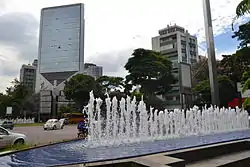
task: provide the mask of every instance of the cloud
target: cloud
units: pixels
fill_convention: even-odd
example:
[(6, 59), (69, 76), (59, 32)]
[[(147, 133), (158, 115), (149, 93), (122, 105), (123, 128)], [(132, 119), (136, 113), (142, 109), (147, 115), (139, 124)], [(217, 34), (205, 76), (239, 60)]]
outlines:
[(119, 71), (121, 67), (123, 68), (126, 63), (128, 59), (131, 55), (133, 51), (133, 49), (123, 49), (125, 50), (114, 51), (103, 53), (97, 53), (94, 55), (88, 58), (87, 58), (86, 62), (92, 62), (98, 65), (103, 66), (105, 74), (106, 73), (113, 73)]
[(1, 80), (3, 77), (5, 82), (1, 81), (0, 83), (0, 87), (6, 87), (12, 79), (18, 76), (20, 68), (22, 64), (27, 62), (37, 57), (37, 38), (38, 22), (31, 14), (27, 13), (6, 13), (1, 15), (0, 16), (0, 63), (1, 61), (0, 68), (0, 74)]
[(25, 13), (8, 13), (0, 16), (0, 45), (10, 46), (14, 50), (19, 54), (18, 59), (30, 60), (32, 58), (36, 57), (37, 53), (37, 32), (39, 23), (38, 22), (31, 14)]
[[(204, 22), (202, 4), (202, 0), (193, 0), (189, 1), (183, 0), (135, 0), (107, 0), (103, 1), (97, 0), (77, 0), (77, 2), (81, 2), (85, 4), (85, 60), (103, 66), (105, 74), (112, 75), (120, 75), (124, 76), (126, 72), (123, 67), (134, 48), (140, 47), (150, 49), (151, 47), (151, 37), (158, 35), (158, 30), (165, 27), (171, 22), (184, 27), (192, 34), (196, 34), (201, 45), (200, 51), (205, 53), (203, 44), (205, 40)], [(37, 57), (37, 33), (40, 14), (40, 9), (44, 7), (71, 3), (75, 3), (71, 0), (45, 0), (41, 1), (21, 0), (0, 0), (0, 10), (8, 7), (8, 12), (0, 16), (0, 60), (8, 61), (5, 66), (0, 67), (0, 76), (2, 79), (1, 72), (2, 67), (2, 75), (13, 75), (16, 70), (17, 76), (21, 63), (31, 61)], [(229, 27), (231, 27), (232, 19), (235, 15), (235, 11), (236, 5), (242, 0), (210, 0), (211, 4), (213, 23), (214, 35), (217, 36), (226, 32)], [(244, 18), (236, 21), (240, 23), (244, 21)], [(15, 66), (15, 69), (8, 69)], [(8, 84), (6, 83), (0, 82), (0, 84)]]
[(5, 0), (1, 0), (0, 3), (0, 9), (5, 9), (7, 1)]

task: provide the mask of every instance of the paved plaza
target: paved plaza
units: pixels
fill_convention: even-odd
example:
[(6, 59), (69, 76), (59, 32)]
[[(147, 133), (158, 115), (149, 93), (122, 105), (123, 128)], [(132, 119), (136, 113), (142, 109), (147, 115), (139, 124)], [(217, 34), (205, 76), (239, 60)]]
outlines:
[(76, 138), (77, 134), (77, 130), (76, 125), (72, 125), (68, 126), (63, 126), (65, 127), (61, 130), (56, 130), (44, 131), (43, 127), (41, 126), (20, 127), (14, 127), (13, 132), (21, 133), (26, 135), (27, 137), (28, 144), (49, 144), (50, 142), (54, 142), (59, 141), (57, 142), (64, 140), (68, 140)]

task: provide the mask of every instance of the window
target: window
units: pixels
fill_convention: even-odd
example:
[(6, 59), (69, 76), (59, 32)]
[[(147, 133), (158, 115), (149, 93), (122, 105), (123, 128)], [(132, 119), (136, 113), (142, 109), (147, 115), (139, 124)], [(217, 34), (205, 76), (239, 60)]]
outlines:
[(164, 46), (165, 51), (166, 50), (175, 48), (174, 47), (174, 44), (168, 44)]
[(0, 126), (0, 135), (8, 135), (8, 132), (2, 128)]
[(186, 41), (182, 40), (181, 39), (181, 44), (184, 45), (186, 45)]

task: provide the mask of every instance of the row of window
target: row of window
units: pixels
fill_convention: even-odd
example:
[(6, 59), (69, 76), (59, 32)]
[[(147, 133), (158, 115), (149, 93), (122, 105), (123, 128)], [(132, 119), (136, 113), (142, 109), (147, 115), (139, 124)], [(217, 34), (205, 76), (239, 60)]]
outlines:
[(79, 50), (79, 44), (75, 43), (76, 44), (69, 43), (66, 45), (60, 45), (56, 44), (47, 46), (48, 47), (43, 47), (42, 50), (48, 50), (46, 51), (51, 50), (49, 51), (56, 49), (58, 51), (66, 51)]
[(65, 30), (74, 30), (74, 32), (79, 32), (80, 28), (80, 25), (78, 24), (71, 24), (67, 25), (50, 25), (50, 27), (43, 27), (43, 32), (53, 32), (51, 31), (55, 32), (59, 32)]
[(63, 18), (67, 17), (65, 18), (72, 17), (79, 17), (80, 15), (80, 8), (81, 10), (80, 6), (74, 6), (72, 7), (62, 8), (48, 9), (44, 10), (43, 15), (43, 17), (44, 19), (49, 18)]
[(160, 42), (162, 42), (174, 40), (177, 38), (176, 35), (173, 35), (169, 36), (160, 38)]
[(179, 31), (179, 32), (183, 32), (183, 34), (185, 30), (183, 28), (175, 27), (171, 27), (171, 28), (164, 30), (160, 31), (159, 34), (162, 35), (174, 32)]

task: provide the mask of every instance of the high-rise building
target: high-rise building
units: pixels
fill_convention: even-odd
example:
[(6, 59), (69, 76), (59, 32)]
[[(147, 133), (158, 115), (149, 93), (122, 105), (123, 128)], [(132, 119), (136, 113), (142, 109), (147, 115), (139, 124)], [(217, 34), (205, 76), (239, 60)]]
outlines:
[(172, 85), (172, 89), (170, 93), (167, 94), (165, 98), (168, 104), (168, 108), (183, 108), (188, 107), (190, 101), (192, 97), (191, 92), (191, 65), (198, 61), (198, 51), (197, 38), (189, 34), (187, 30), (182, 27), (175, 25), (171, 26), (169, 24), (166, 28), (159, 30), (159, 36), (153, 37), (152, 40), (152, 49), (159, 52), (164, 56), (165, 55), (172, 61), (173, 69), (173, 74), (178, 82)]
[(158, 31), (159, 32), (159, 36), (153, 37), (152, 40), (152, 46), (153, 50), (161, 52), (164, 55), (168, 55), (172, 62), (176, 62), (180, 63), (181, 62), (185, 63), (190, 64), (196, 63), (198, 60), (198, 51), (197, 38), (194, 36), (190, 35), (188, 31), (181, 27), (176, 25), (172, 26), (167, 25), (167, 27)]
[(29, 64), (27, 65), (22, 65), (21, 69), (20, 70), (20, 82), (24, 84), (27, 88), (31, 89), (32, 92), (35, 92), (36, 80), (36, 67)]
[[(59, 96), (64, 87), (64, 82), (75, 74), (84, 72), (84, 21), (84, 4), (78, 3), (80, 4), (74, 4), (44, 8), (41, 10), (40, 27), (39, 39), (38, 60), (38, 69), (36, 91), (46, 91), (46, 96), (49, 95), (48, 91), (51, 91), (51, 97)], [(41, 114), (50, 110), (48, 109), (46, 110), (40, 109)]]
[(39, 41), (38, 60), (38, 71), (40, 75), (41, 84), (43, 83), (50, 87), (56, 82), (56, 86), (58, 86), (74, 74), (79, 72), (83, 73), (84, 63), (84, 4), (70, 4), (72, 5), (59, 6), (53, 7), (43, 8), (41, 12), (40, 29)]
[(32, 66), (37, 67), (38, 65), (38, 60), (36, 59), (35, 58), (32, 64)]
[(89, 63), (85, 63), (84, 66), (84, 73), (91, 76), (95, 78), (95, 79), (102, 76), (103, 74), (103, 67), (95, 65), (96, 64)]

